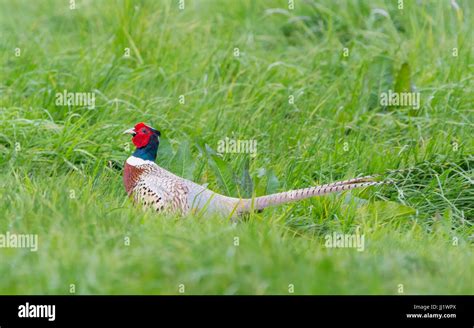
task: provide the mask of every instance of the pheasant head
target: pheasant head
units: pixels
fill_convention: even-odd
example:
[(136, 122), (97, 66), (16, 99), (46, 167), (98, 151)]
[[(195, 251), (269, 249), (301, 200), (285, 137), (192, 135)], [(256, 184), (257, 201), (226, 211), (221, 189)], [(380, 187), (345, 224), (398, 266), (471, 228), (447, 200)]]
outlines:
[(157, 130), (141, 122), (135, 125), (135, 127), (124, 131), (124, 134), (132, 134), (132, 141), (136, 147), (136, 149), (132, 156), (145, 160), (155, 161), (159, 144), (160, 131)]

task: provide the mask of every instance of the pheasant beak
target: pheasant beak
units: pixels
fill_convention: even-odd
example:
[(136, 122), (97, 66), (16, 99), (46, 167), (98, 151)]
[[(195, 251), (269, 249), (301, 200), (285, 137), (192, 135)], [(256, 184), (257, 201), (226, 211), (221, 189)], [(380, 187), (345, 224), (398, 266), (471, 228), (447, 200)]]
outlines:
[(123, 134), (132, 134), (134, 136), (136, 133), (134, 128), (131, 128), (123, 132)]

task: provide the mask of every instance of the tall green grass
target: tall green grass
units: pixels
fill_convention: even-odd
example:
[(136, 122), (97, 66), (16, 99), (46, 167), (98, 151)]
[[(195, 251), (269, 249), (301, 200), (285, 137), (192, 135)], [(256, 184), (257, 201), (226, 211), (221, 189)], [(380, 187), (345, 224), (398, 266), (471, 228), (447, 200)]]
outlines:
[[(402, 286), (403, 294), (470, 294), (474, 293), (472, 244), (474, 215), (473, 67), (472, 2), (458, 0), (458, 10), (448, 1), (404, 1), (404, 8), (399, 10), (397, 1), (295, 1), (295, 10), (289, 10), (287, 1), (186, 1), (182, 11), (178, 1), (76, 1), (77, 9), (69, 10), (69, 1), (0, 1), (0, 6), (0, 198), (0, 233), (38, 233), (39, 251), (0, 248), (0, 294), (69, 294), (72, 283), (76, 294), (287, 294), (294, 289), (295, 294), (399, 294)], [(120, 133), (141, 120), (163, 132), (157, 164), (231, 197), (259, 195), (369, 174), (381, 174), (395, 181), (393, 185), (316, 198), (252, 214), (237, 225), (214, 217), (174, 218), (134, 208), (122, 188), (121, 166), (133, 149), (129, 139)], [(421, 109), (380, 106), (380, 93), (399, 88), (421, 92)], [(365, 250), (325, 248), (325, 235), (333, 233), (354, 233), (359, 228), (365, 237)], [(216, 154), (218, 142), (226, 137), (258, 141), (257, 157), (246, 154)], [(95, 93), (95, 108), (55, 105), (55, 94), (62, 91)], [(123, 56), (129, 47), (130, 57)]]

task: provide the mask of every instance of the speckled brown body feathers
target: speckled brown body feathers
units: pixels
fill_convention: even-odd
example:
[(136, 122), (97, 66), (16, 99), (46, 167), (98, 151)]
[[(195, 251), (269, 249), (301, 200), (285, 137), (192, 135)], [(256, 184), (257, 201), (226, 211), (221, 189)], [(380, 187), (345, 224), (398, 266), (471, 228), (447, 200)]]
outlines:
[(133, 189), (136, 185), (141, 175), (144, 171), (144, 169), (141, 169), (137, 167), (130, 165), (126, 162), (125, 161), (124, 167), (123, 180), (126, 191), (129, 196), (132, 194)]
[(127, 161), (124, 166), (124, 172), (123, 176), (125, 188), (129, 196), (133, 196), (134, 201), (141, 204), (146, 207), (150, 207), (158, 211), (167, 211), (175, 213), (185, 214), (189, 211), (188, 200), (188, 187), (181, 181), (182, 179), (161, 168), (154, 163), (149, 163), (138, 165), (130, 165)]

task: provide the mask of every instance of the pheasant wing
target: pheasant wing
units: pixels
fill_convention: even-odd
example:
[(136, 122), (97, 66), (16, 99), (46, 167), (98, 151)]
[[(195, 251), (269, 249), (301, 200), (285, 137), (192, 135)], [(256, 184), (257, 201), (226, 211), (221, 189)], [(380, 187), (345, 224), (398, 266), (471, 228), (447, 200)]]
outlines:
[(153, 174), (145, 174), (139, 180), (134, 189), (134, 195), (135, 201), (141, 203), (146, 207), (151, 207), (157, 211), (165, 211), (187, 213), (189, 209), (187, 199), (189, 191), (188, 187), (177, 178), (165, 176), (157, 176)]

